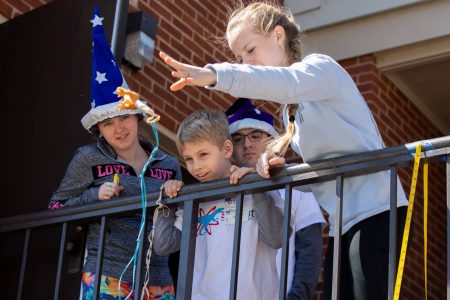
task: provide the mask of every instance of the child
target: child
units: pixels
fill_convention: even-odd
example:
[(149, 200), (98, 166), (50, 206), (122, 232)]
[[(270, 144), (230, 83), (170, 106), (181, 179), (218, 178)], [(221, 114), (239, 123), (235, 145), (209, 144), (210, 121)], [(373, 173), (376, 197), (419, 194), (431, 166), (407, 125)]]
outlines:
[[(218, 63), (210, 64), (203, 68), (180, 63), (161, 51), (160, 56), (173, 69), (172, 76), (180, 79), (170, 87), (173, 91), (181, 89), (186, 85), (200, 86), (229, 93), (233, 96), (268, 100), (284, 104), (283, 117), (287, 132), (274, 143), (258, 162), (257, 170), (264, 178), (269, 178), (269, 168), (284, 165), (283, 155), (289, 143), (306, 163), (313, 161), (383, 148), (384, 145), (371, 113), (351, 77), (338, 63), (328, 56), (320, 54), (312, 54), (301, 59), (300, 42), (301, 33), (294, 21), (293, 16), (270, 4), (256, 2), (233, 11), (227, 26), (226, 36), (229, 47), (241, 64)], [(388, 263), (390, 191), (389, 170), (357, 177), (346, 178), (344, 182), (340, 286), (341, 299), (361, 298), (386, 299), (388, 287)], [(334, 235), (335, 193), (335, 181), (329, 181), (312, 186), (313, 192), (320, 205), (330, 214), (330, 235)], [(325, 299), (331, 298), (333, 237), (329, 241), (325, 264), (324, 293)], [(397, 200), (399, 218), (398, 231), (400, 240), (406, 211), (407, 199), (398, 181)]]
[[(107, 201), (120, 196), (140, 195), (141, 191), (139, 176), (154, 146), (138, 138), (138, 123), (143, 117), (140, 111), (133, 109), (119, 111), (117, 107), (119, 100), (115, 92), (117, 87), (126, 84), (107, 44), (97, 7), (94, 20), (100, 20), (100, 24), (93, 23), (94, 46), (93, 53), (93, 67), (95, 72), (92, 77), (92, 98), (91, 109), (81, 120), (84, 127), (97, 138), (97, 143), (83, 146), (77, 150), (59, 186), (52, 196), (49, 205), (49, 209), (58, 209), (64, 207), (86, 205), (100, 201)], [(100, 283), (99, 299), (125, 299), (129, 293), (133, 299), (132, 289), (133, 275), (131, 266), (119, 281), (121, 274), (134, 254), (135, 244), (141, 220), (140, 216), (135, 214), (131, 216), (109, 218), (105, 244), (103, 266)], [(144, 175), (147, 191), (157, 191), (166, 179), (181, 179), (181, 172), (177, 159), (157, 150)], [(174, 299), (175, 293), (168, 265), (168, 256), (153, 256), (151, 260), (148, 288), (150, 295), (144, 299)], [(89, 224), (87, 236), (87, 254), (83, 268), (82, 281), (82, 300), (91, 300), (93, 295), (100, 225), (97, 221)], [(98, 80), (98, 70), (104, 71), (103, 76), (108, 80)], [(152, 212), (148, 219), (148, 229), (152, 228)], [(155, 176), (156, 172), (163, 171), (166, 176)], [(116, 173), (120, 180), (113, 180)], [(118, 283), (120, 282), (120, 296), (118, 292)]]
[[(282, 237), (282, 199), (276, 191), (262, 194), (245, 195), (244, 202), (241, 239), (237, 299), (276, 299), (279, 287), (275, 260), (277, 249), (281, 247)], [(230, 283), (235, 216), (235, 197), (202, 203), (199, 205), (196, 247), (195, 252), (192, 299), (199, 300), (219, 300), (228, 299)], [(201, 182), (206, 182), (230, 177), (230, 159), (233, 149), (228, 130), (226, 116), (222, 113), (204, 110), (193, 113), (181, 123), (177, 136), (177, 147), (187, 166), (189, 173)], [(182, 210), (178, 210), (175, 219), (173, 210), (169, 216), (160, 215), (156, 226), (153, 247), (157, 254), (166, 255), (179, 249), (181, 236)], [(168, 197), (175, 197), (182, 186), (182, 182), (172, 180), (164, 184)], [(172, 236), (166, 233), (171, 232)]]
[[(312, 193), (293, 190), (291, 211), (292, 217), (292, 225), (295, 233), (290, 237), (289, 254), (287, 296), (287, 300), (300, 299), (312, 299), (320, 273), (322, 257), (322, 227), (325, 223), (321, 210)], [(232, 157), (237, 166), (254, 168), (260, 156), (265, 150), (266, 145), (273, 137), (277, 137), (278, 133), (273, 126), (273, 116), (258, 109), (247, 99), (239, 98), (227, 111), (230, 132), (234, 149)], [(280, 273), (281, 257), (281, 249), (277, 255), (277, 268)], [(280, 194), (284, 195), (284, 190), (280, 190)]]

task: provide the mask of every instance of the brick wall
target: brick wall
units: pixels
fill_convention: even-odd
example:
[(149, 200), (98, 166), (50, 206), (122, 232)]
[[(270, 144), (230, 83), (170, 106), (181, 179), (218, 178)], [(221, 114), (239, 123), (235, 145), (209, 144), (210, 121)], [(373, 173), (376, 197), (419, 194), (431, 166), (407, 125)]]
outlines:
[[(184, 62), (199, 65), (227, 60), (227, 50), (217, 44), (224, 31), (226, 19), (226, 5), (232, 1), (153, 1), (136, 1), (131, 2), (130, 10), (143, 10), (158, 20), (157, 40), (155, 54), (161, 50)], [(372, 111), (387, 147), (418, 140), (443, 136), (412, 103), (384, 76), (377, 69), (375, 56), (371, 55), (344, 60), (340, 62), (352, 76)], [(173, 81), (169, 69), (157, 57), (152, 64), (145, 65), (141, 70), (136, 70), (124, 64), (122, 69), (131, 88), (140, 93), (143, 98), (149, 101), (158, 114), (162, 115), (161, 124), (175, 133), (182, 119), (197, 109), (208, 108), (224, 110), (234, 101), (230, 96), (198, 88), (188, 87), (173, 94), (167, 89)], [(445, 170), (442, 164), (432, 163), (430, 167), (429, 244), (429, 299), (444, 299), (446, 291), (446, 245)], [(402, 291), (402, 299), (423, 299), (423, 251), (422, 216), (423, 212), (422, 197), (422, 184), (419, 183), (413, 217), (413, 235), (408, 252)], [(52, 1), (24, 0), (0, 0), (0, 13), (8, 20)], [(409, 193), (411, 167), (400, 170), (401, 179), (406, 192)], [(273, 113), (279, 109), (278, 104), (255, 101), (262, 109)], [(314, 299), (321, 299), (320, 282)], [(297, 159), (291, 151), (288, 155), (291, 161)], [(281, 121), (276, 120), (277, 127), (281, 129)]]
[(0, 13), (7, 19), (11, 19), (23, 14), (29, 11), (39, 7), (45, 4), (54, 1), (52, 0), (22, 0), (24, 1), (18, 0), (0, 0)]

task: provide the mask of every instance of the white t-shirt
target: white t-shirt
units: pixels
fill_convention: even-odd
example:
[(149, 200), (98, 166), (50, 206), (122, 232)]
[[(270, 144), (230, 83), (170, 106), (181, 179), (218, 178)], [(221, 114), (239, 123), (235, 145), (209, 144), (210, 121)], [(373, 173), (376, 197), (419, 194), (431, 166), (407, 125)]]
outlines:
[[(192, 295), (193, 300), (227, 300), (229, 296), (235, 219), (235, 199), (224, 199), (199, 204), (199, 219), (197, 229)], [(244, 195), (243, 220), (242, 224), (238, 281), (237, 299), (273, 300), (278, 298), (279, 280), (276, 265), (276, 256), (277, 250), (269, 247), (262, 242), (258, 235), (258, 224), (255, 214), (252, 195)], [(181, 230), (182, 218), (183, 211), (179, 209), (176, 213), (177, 217), (174, 226)], [(281, 207), (283, 201), (278, 194), (276, 206)], [(278, 193), (276, 190), (268, 193)]]
[[(292, 234), (289, 241), (288, 269), (287, 288), (287, 292), (289, 291), (292, 285), (295, 263), (295, 233), (299, 230), (313, 224), (320, 223), (324, 225), (326, 222), (318, 204), (312, 192), (307, 192), (307, 193), (299, 191), (292, 189), (291, 218)], [(282, 249), (279, 249), (277, 254), (276, 261), (278, 274), (281, 274), (281, 263)], [(285, 196), (284, 190), (279, 190), (280, 194), (284, 200)]]

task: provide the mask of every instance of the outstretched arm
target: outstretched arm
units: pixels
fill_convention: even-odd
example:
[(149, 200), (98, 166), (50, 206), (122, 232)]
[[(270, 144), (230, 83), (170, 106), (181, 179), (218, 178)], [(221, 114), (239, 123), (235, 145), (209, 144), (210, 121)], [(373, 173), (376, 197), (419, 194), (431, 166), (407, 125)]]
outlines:
[(202, 87), (215, 85), (216, 81), (216, 72), (212, 69), (204, 68), (182, 63), (176, 60), (165, 53), (160, 51), (159, 55), (164, 61), (164, 62), (175, 70), (171, 73), (173, 77), (180, 79), (178, 81), (171, 85), (170, 89), (174, 92), (183, 88), (187, 85), (200, 86)]

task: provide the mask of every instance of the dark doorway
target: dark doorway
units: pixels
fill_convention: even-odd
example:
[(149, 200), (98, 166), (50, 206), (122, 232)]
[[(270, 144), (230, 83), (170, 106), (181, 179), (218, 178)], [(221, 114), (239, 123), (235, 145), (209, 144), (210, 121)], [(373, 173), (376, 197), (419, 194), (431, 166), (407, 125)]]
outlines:
[[(0, 212), (0, 218), (46, 209), (51, 194), (56, 189), (75, 150), (79, 147), (94, 140), (82, 127), (80, 120), (90, 107), (91, 45), (91, 21), (94, 4), (98, 4), (105, 19), (104, 24), (107, 35), (111, 37), (116, 1), (106, 0), (57, 0), (0, 25), (0, 89), (2, 97), (2, 139), (1, 156), (3, 161), (2, 188), (2, 208)], [(60, 228), (53, 228), (32, 229), (22, 299), (52, 299), (58, 255)], [(0, 235), (0, 262), (2, 299), (16, 299), (24, 232), (14, 232)], [(73, 260), (70, 255), (80, 255), (76, 253), (69, 254), (68, 260), (69, 264), (64, 273), (60, 299), (77, 299), (81, 279), (77, 271), (77, 262), (70, 264)]]

